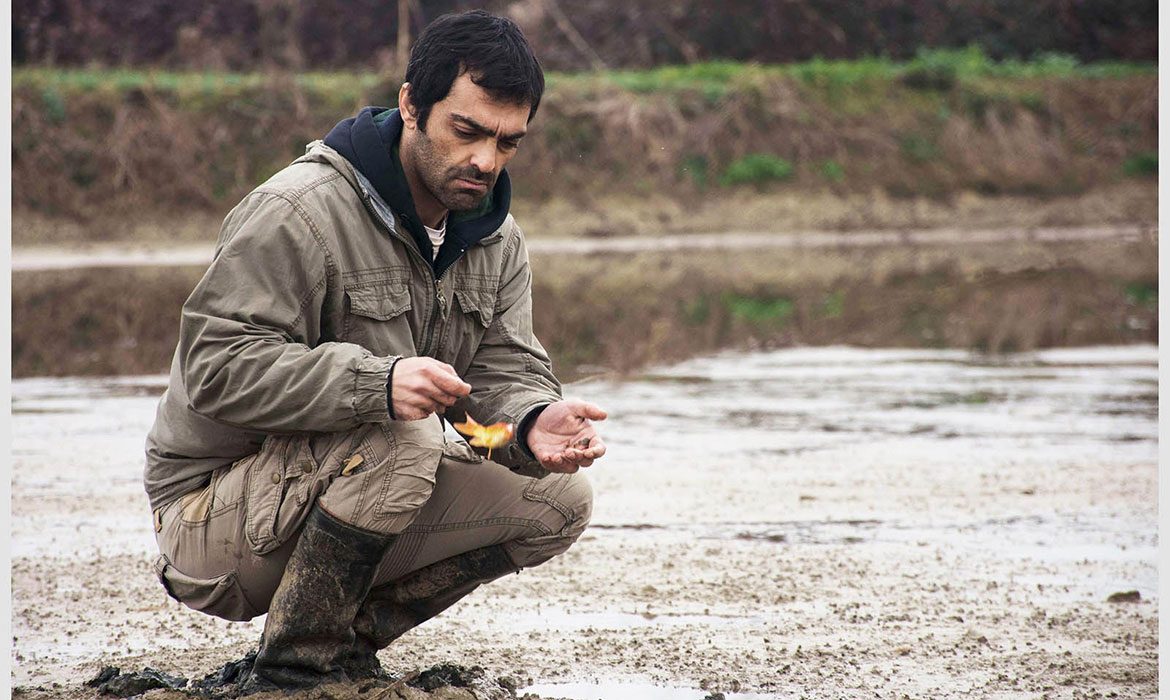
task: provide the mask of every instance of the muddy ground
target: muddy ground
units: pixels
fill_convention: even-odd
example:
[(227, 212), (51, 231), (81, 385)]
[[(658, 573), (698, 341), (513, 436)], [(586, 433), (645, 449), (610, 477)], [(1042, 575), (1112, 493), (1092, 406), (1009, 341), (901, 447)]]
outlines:
[[(702, 698), (717, 691), (738, 698), (1148, 698), (1157, 696), (1157, 349), (1137, 347), (1062, 350), (991, 358), (955, 351), (801, 349), (696, 360), (627, 381), (576, 383), (568, 391), (607, 406), (610, 453), (591, 471), (597, 499), (593, 526), (572, 550), (552, 562), (497, 582), (404, 637), (380, 655), (385, 667), (401, 675), (445, 662), (481, 665), (490, 679), (505, 677), (542, 698)], [(107, 665), (200, 677), (254, 647), (263, 622), (231, 623), (205, 617), (168, 599), (149, 571), (153, 545), (138, 456), (164, 379), (162, 377), (20, 380), (13, 385), (13, 697), (93, 698), (97, 691), (82, 684)], [(349, 696), (392, 698), (387, 692), (350, 689)], [(1129, 602), (1108, 602), (1112, 594), (1130, 591)]]

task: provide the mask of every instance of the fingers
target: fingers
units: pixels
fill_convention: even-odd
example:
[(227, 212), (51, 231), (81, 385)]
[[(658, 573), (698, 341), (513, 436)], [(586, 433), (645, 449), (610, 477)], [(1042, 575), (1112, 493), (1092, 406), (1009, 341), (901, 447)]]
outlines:
[(573, 412), (580, 417), (590, 420), (601, 421), (607, 419), (607, 412), (598, 406), (589, 402), (578, 400), (571, 400)]
[(589, 448), (582, 451), (581, 452), (582, 459), (587, 459), (591, 461), (599, 458), (606, 454), (607, 448), (600, 438), (595, 438)]
[(394, 416), (400, 420), (419, 420), (446, 409), (443, 405), (420, 394), (413, 394), (406, 397), (396, 398), (394, 402)]
[(576, 461), (587, 460), (594, 460), (603, 456), (606, 452), (606, 446), (600, 437), (595, 434), (577, 441), (572, 447), (565, 450), (563, 454)]
[(400, 420), (417, 420), (445, 410), (470, 393), (472, 387), (462, 380), (450, 365), (428, 357), (403, 358), (396, 364), (392, 378), (391, 397), (393, 401), (393, 415)]
[(592, 466), (595, 460), (606, 454), (606, 447), (598, 437), (593, 437), (591, 445), (588, 449), (569, 448), (554, 453), (537, 456), (543, 466), (550, 471), (564, 473), (575, 473), (579, 468)]
[(449, 395), (457, 397), (467, 396), (471, 391), (471, 386), (462, 380), (451, 366), (444, 363), (436, 363), (428, 376), (433, 381), (433, 386)]

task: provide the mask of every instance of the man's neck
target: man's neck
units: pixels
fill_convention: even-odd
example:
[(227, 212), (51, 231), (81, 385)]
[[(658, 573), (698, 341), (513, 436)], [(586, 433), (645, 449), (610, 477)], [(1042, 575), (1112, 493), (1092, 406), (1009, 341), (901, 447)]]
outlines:
[(409, 188), (416, 212), (424, 225), (431, 228), (438, 229), (449, 211), (434, 197), (418, 175), (415, 165), (412, 150), (406, 142), (406, 133), (403, 137), (400, 141), (399, 154), (405, 177)]

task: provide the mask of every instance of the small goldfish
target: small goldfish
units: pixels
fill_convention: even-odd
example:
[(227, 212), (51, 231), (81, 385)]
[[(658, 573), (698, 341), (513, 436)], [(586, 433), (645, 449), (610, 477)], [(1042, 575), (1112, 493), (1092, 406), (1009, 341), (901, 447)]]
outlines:
[(515, 436), (515, 424), (500, 422), (486, 426), (479, 424), (468, 414), (465, 422), (453, 423), (453, 427), (462, 434), (471, 438), (469, 444), (473, 446), (488, 447), (487, 458), (491, 458), (492, 449), (504, 446)]

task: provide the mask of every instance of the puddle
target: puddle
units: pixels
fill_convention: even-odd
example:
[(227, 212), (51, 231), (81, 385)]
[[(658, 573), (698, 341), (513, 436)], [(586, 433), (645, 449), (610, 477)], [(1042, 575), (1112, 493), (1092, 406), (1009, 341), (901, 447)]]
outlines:
[(739, 693), (729, 692), (716, 694), (712, 691), (684, 688), (658, 686), (650, 684), (611, 682), (601, 683), (558, 683), (538, 684), (520, 689), (520, 693), (534, 693), (546, 700), (560, 699), (567, 700), (701, 700), (721, 697), (725, 700), (777, 700), (780, 696), (751, 693)]

